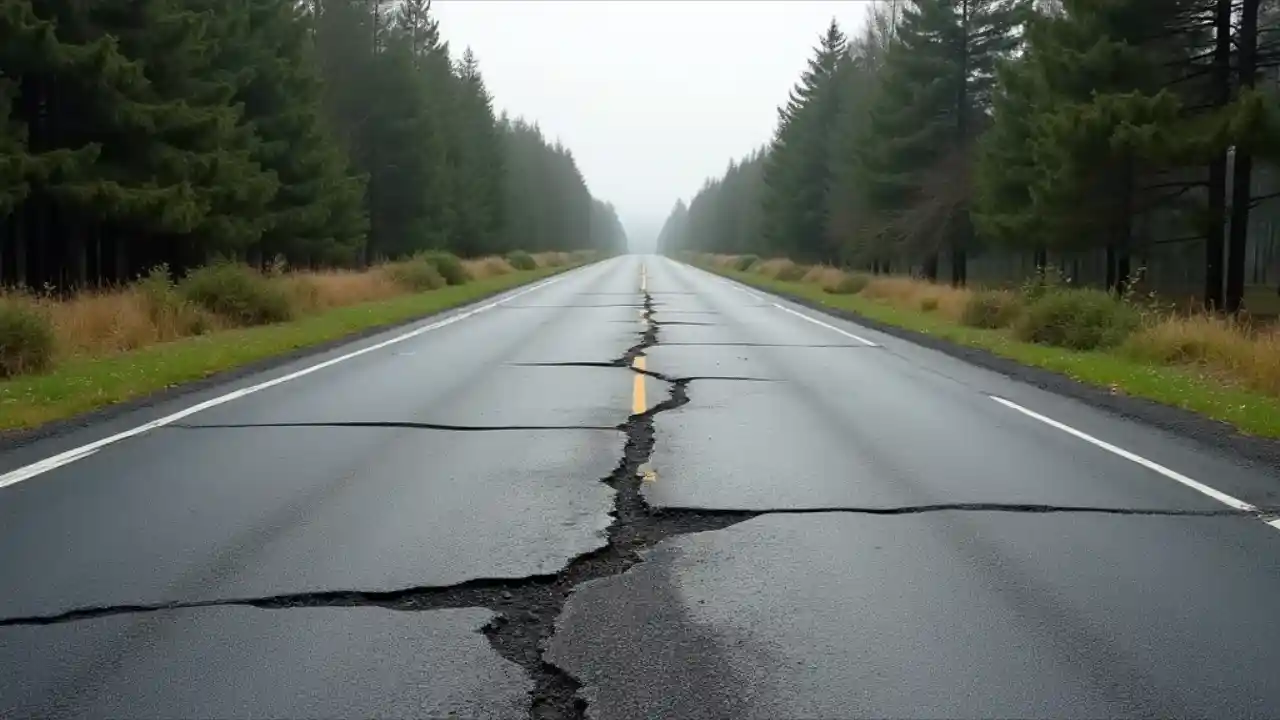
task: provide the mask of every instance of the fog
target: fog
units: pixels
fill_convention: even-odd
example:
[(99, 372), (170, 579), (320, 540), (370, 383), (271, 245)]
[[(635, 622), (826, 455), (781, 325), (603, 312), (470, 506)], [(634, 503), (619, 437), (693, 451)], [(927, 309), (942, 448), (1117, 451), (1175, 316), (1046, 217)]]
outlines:
[(497, 109), (536, 121), (548, 137), (557, 138), (571, 149), (594, 195), (615, 204), (636, 251), (647, 248), (677, 198), (688, 198), (710, 177), (720, 175), (730, 159), (745, 155), (771, 138), (778, 112), (830, 20), (835, 17), (847, 34), (858, 29), (867, 5), (860, 2), (753, 1), (569, 0), (437, 0), (432, 5), (445, 38), (458, 53), (468, 45), (476, 52)]

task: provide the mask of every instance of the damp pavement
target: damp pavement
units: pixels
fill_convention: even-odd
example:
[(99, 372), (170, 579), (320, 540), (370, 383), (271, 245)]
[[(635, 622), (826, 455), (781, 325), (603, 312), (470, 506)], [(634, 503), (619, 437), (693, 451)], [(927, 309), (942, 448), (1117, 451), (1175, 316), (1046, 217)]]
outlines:
[(0, 717), (324, 717), (663, 718), (1280, 716), (1280, 624), (1272, 619), (1280, 585), (1280, 470), (1245, 461), (1196, 437), (1173, 435), (659, 256), (623, 256), (259, 373), (8, 450), (0, 461)]

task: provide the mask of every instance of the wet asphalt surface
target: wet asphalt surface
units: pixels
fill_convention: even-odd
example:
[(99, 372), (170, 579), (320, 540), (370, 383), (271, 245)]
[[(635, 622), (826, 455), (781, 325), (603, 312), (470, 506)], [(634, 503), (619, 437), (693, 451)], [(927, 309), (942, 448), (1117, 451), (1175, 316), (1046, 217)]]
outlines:
[[(0, 717), (482, 717), (486, 718), (1280, 717), (1279, 524), (1280, 471), (1041, 390), (880, 332), (817, 313), (662, 258), (627, 255), (482, 303), (487, 308), (442, 326), (436, 318), (4, 452), (0, 465)], [(32, 464), (158, 419), (160, 425), (37, 473)], [(331, 366), (262, 389), (256, 386), (332, 359)], [(169, 422), (170, 414), (238, 392), (242, 395)], [(1198, 482), (1239, 500), (1245, 511), (1188, 486)]]

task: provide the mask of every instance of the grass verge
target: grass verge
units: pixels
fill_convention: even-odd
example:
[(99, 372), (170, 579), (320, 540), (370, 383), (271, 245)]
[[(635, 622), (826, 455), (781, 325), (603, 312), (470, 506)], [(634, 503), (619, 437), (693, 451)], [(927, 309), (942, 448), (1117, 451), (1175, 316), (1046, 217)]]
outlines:
[(758, 273), (701, 263), (703, 268), (756, 287), (802, 298), (819, 305), (854, 313), (873, 320), (990, 352), (1026, 365), (1054, 371), (1076, 380), (1105, 388), (1113, 392), (1147, 399), (1187, 410), (1228, 423), (1244, 433), (1271, 438), (1280, 438), (1280, 398), (1243, 387), (1218, 373), (1194, 366), (1181, 365), (1167, 366), (1142, 362), (1111, 351), (1080, 351), (1019, 341), (1005, 330), (968, 327), (953, 321), (944, 314), (905, 309), (894, 305), (887, 299), (873, 299), (857, 294), (831, 294), (816, 284), (775, 279)]
[(397, 324), (474, 301), (567, 270), (568, 265), (507, 273), (422, 293), (334, 308), (291, 322), (213, 332), (107, 356), (71, 358), (44, 375), (22, 375), (0, 382), (0, 430), (28, 429), (140, 397), (258, 361), (348, 336), (360, 331)]

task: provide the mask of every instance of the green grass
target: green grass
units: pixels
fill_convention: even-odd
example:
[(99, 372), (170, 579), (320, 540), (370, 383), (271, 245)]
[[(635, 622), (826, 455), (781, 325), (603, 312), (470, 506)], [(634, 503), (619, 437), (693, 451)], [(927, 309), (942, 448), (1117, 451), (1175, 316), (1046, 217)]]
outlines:
[(1219, 377), (1198, 373), (1189, 368), (1145, 364), (1114, 353), (1095, 351), (1077, 351), (1017, 341), (1005, 331), (972, 328), (954, 323), (941, 316), (902, 309), (857, 295), (832, 295), (811, 284), (773, 280), (753, 273), (705, 267), (711, 271), (760, 288), (795, 295), (825, 306), (853, 312), (868, 318), (963, 345), (983, 349), (1023, 364), (1055, 371), (1076, 380), (1109, 389), (1120, 394), (1144, 398), (1198, 413), (1230, 424), (1245, 433), (1272, 438), (1280, 438), (1280, 399), (1267, 395), (1232, 386)]
[(291, 322), (211, 333), (102, 358), (69, 361), (42, 375), (21, 376), (0, 382), (0, 430), (22, 429), (73, 416), (203, 378), (250, 363), (341, 338), (363, 330), (390, 325), (469, 303), (497, 292), (525, 284), (571, 268), (561, 267), (519, 272), (388, 300), (338, 308)]

